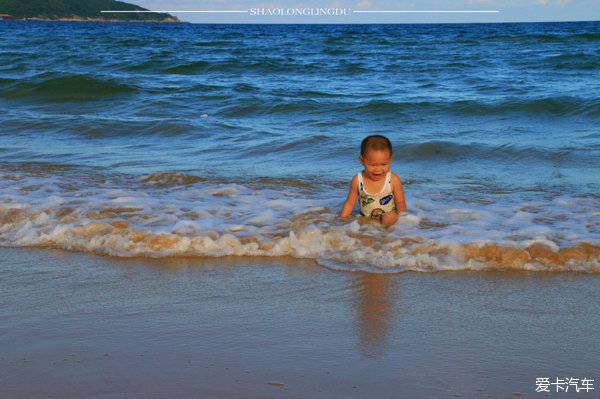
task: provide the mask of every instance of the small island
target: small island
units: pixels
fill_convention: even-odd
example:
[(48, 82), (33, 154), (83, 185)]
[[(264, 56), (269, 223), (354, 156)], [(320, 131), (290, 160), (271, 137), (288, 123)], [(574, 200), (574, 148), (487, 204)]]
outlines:
[[(140, 12), (149, 10), (133, 4), (112, 0), (31, 0), (27, 1), (17, 0), (0, 0), (0, 20), (31, 20), (54, 21), (85, 21), (108, 22), (181, 22), (178, 18), (166, 13), (160, 13)], [(124, 13), (112, 13), (100, 12), (109, 10), (128, 11), (137, 11)]]

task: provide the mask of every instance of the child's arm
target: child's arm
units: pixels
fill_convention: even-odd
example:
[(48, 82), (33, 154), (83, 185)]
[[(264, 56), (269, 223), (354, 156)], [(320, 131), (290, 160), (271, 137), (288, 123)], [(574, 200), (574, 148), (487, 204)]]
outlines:
[(358, 195), (358, 177), (355, 175), (351, 182), (348, 196), (344, 204), (341, 212), (340, 217), (347, 217), (351, 215), (354, 208), (356, 204)]
[(401, 180), (396, 174), (392, 173), (391, 180), (392, 186), (392, 190), (394, 197), (396, 208), (397, 213), (406, 212), (406, 203), (402, 186)]

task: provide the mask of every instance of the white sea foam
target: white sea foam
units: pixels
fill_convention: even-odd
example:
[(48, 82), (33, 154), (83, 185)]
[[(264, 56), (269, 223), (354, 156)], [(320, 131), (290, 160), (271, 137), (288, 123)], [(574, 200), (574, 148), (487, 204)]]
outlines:
[(551, 251), (555, 253), (559, 252), (560, 248), (556, 243), (550, 240), (542, 238), (537, 238), (539, 239), (528, 240), (521, 242), (521, 246), (526, 249), (532, 247), (536, 245), (540, 245), (545, 247), (549, 249)]
[(320, 193), (308, 194), (292, 185), (270, 188), (257, 188), (238, 183), (212, 183), (180, 175), (174, 177), (164, 173), (153, 178), (159, 185), (148, 185), (148, 179), (103, 180), (99, 183), (62, 179), (63, 187), (55, 184), (56, 179), (25, 174), (0, 182), (0, 246), (48, 246), (118, 256), (289, 256), (312, 259), (327, 267), (343, 270), (362, 270), (389, 272), (412, 270), (427, 271), (502, 268), (537, 270), (600, 272), (600, 224), (597, 199), (563, 197), (559, 200), (523, 204), (497, 203), (478, 204), (447, 200), (442, 203), (432, 198), (407, 196), (409, 212), (401, 215), (395, 225), (387, 230), (376, 222), (354, 217), (341, 219), (337, 216), (345, 195), (344, 191), (329, 193), (325, 201)]

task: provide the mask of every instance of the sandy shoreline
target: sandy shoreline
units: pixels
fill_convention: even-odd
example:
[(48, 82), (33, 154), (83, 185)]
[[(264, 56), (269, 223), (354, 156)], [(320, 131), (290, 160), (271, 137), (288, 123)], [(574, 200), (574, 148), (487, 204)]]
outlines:
[[(384, 275), (332, 271), (305, 260), (286, 258), (219, 258), (123, 259), (52, 250), (0, 248), (0, 289), (4, 292), (0, 308), (0, 398), (120, 398), (124, 397), (225, 398), (448, 398), (545, 397), (535, 391), (537, 377), (600, 378), (598, 361), (600, 357), (597, 304), (600, 276), (574, 273), (475, 272), (407, 273)], [(579, 393), (577, 397), (595, 397), (593, 393)], [(554, 391), (548, 397), (560, 397)]]

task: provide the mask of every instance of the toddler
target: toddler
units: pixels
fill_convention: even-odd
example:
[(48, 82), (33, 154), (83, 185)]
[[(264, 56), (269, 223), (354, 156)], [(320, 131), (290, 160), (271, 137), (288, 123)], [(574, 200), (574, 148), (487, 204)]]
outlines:
[(359, 159), (365, 170), (361, 171), (351, 180), (349, 193), (341, 212), (341, 218), (350, 216), (358, 198), (361, 216), (365, 216), (379, 219), (386, 228), (397, 221), (398, 212), (406, 212), (406, 205), (401, 180), (397, 175), (389, 171), (393, 156), (391, 142), (386, 137), (379, 135), (372, 135), (365, 138), (361, 144), (361, 153)]

